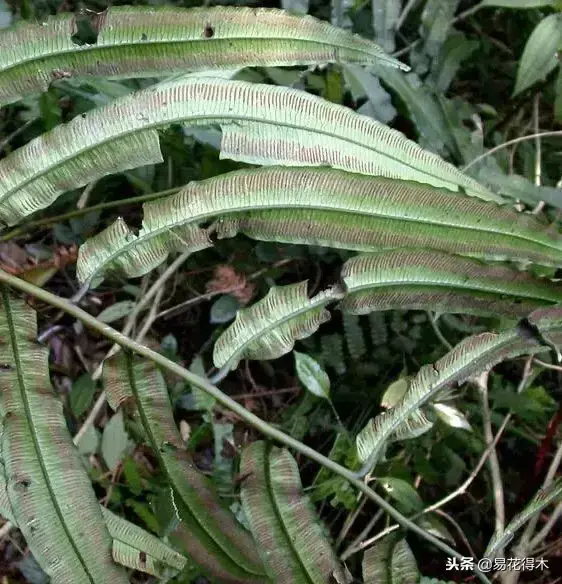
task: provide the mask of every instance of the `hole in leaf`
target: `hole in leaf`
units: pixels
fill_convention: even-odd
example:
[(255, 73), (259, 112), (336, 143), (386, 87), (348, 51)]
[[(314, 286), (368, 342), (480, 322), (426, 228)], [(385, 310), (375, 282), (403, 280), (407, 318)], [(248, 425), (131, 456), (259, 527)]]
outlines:
[(204, 30), (204, 34), (205, 38), (212, 38), (214, 35), (214, 30), (212, 26), (208, 24), (207, 24)]
[(75, 15), (73, 28), (74, 32), (70, 39), (76, 44), (80, 46), (87, 45), (93, 45), (97, 44), (99, 33), (102, 27), (106, 15), (106, 11), (99, 13), (93, 11), (87, 10)]

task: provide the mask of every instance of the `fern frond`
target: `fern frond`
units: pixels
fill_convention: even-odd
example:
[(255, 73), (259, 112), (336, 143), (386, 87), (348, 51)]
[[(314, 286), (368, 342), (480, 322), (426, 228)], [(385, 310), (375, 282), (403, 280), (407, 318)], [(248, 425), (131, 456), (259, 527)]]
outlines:
[(539, 490), (531, 502), (526, 506), (524, 510), (515, 516), (509, 523), (501, 533), (495, 533), (489, 543), (484, 556), (493, 560), (496, 556), (499, 549), (503, 549), (513, 538), (515, 534), (526, 522), (543, 509), (552, 503), (562, 498), (562, 478), (553, 482), (549, 487)]
[(143, 273), (144, 267), (134, 265), (142, 254), (134, 249), (150, 250), (150, 266), (164, 259), (167, 251), (195, 238), (193, 226), (217, 218), (216, 231), (219, 238), (243, 233), (254, 238), (284, 242), (313, 244), (367, 251), (388, 248), (406, 247), (433, 248), (493, 260), (509, 259), (520, 262), (534, 262), (546, 265), (559, 265), (562, 257), (562, 237), (549, 231), (536, 217), (516, 213), (508, 209), (470, 197), (412, 182), (362, 176), (331, 169), (283, 168), (278, 167), (237, 171), (200, 182), (190, 183), (176, 195), (144, 205), (143, 227), (135, 238), (121, 221), (81, 247), (77, 267), (78, 280), (85, 282), (102, 274), (112, 267), (123, 267), (126, 274)]
[(242, 484), (241, 495), (243, 507), (262, 558), (273, 581), (279, 584), (324, 584), (331, 581), (346, 582), (344, 571), (323, 532), (313, 507), (303, 493), (298, 467), (294, 459), (288, 451), (269, 447), (263, 442), (254, 442), (245, 449), (242, 456), (240, 473), (246, 477)]
[(365, 551), (362, 564), (363, 578), (365, 584), (397, 584), (418, 582), (420, 576), (415, 558), (406, 540), (391, 534), (383, 538)]
[(0, 220), (9, 225), (50, 204), (63, 192), (80, 187), (104, 176), (140, 166), (162, 162), (157, 130), (176, 123), (198, 126), (220, 125), (223, 130), (220, 156), (253, 164), (276, 164), (300, 166), (330, 166), (354, 172), (413, 180), (457, 191), (462, 187), (468, 194), (487, 199), (502, 201), (476, 182), (439, 157), (424, 150), (398, 132), (368, 117), (360, 115), (347, 108), (295, 89), (220, 79), (194, 77), (179, 79), (157, 85), (124, 97), (76, 118), (37, 138), (0, 161)]
[(77, 32), (77, 16), (70, 13), (52, 17), (41, 23), (22, 22), (9, 29), (0, 32), (0, 106), (17, 100), (31, 92), (45, 91), (54, 80), (63, 77), (97, 76), (114, 78), (135, 77), (154, 77), (188, 71), (249, 66), (284, 66), (309, 65), (333, 62), (347, 62), (370, 65), (377, 62), (404, 69), (409, 68), (388, 55), (374, 42), (349, 33), (309, 16), (297, 16), (278, 9), (221, 7), (184, 9), (164, 6), (148, 7), (111, 7), (92, 19), (92, 26), (98, 34), (95, 44), (78, 44), (74, 37)]
[(365, 340), (363, 336), (363, 332), (360, 325), (358, 317), (353, 314), (343, 314), (343, 328), (345, 340), (348, 350), (352, 360), (357, 361), (365, 354), (366, 350)]
[(546, 279), (537, 279), (525, 272), (518, 272), (507, 267), (485, 265), (476, 260), (428, 250), (395, 250), (353, 257), (344, 264), (341, 274), (347, 293), (340, 305), (341, 309), (358, 315), (376, 311), (399, 309), (408, 310), (430, 310), (438, 312), (476, 314), (499, 314), (510, 318), (523, 317), (542, 305), (562, 302), (562, 287)]
[(106, 525), (113, 540), (112, 551), (113, 559), (118, 563), (127, 567), (161, 578), (169, 579), (177, 575), (186, 565), (187, 559), (157, 537), (138, 526), (111, 512), (106, 507), (101, 507)]
[(408, 389), (403, 397), (392, 409), (369, 422), (370, 429), (370, 443), (373, 447), (372, 452), (363, 458), (370, 470), (381, 456), (389, 440), (402, 425), (410, 423), (410, 417), (417, 414), (422, 406), (438, 394), (456, 384), (460, 384), (476, 374), (489, 369), (502, 360), (516, 357), (522, 354), (534, 354), (549, 350), (562, 344), (562, 308), (561, 307), (543, 308), (534, 311), (515, 328), (499, 334), (485, 333), (473, 336), (464, 340), (434, 364), (424, 366), (411, 381)]
[(215, 344), (213, 355), (213, 361), (216, 367), (235, 369), (241, 359), (275, 359), (291, 351), (296, 340), (310, 336), (323, 323), (330, 319), (330, 314), (324, 307), (334, 301), (342, 298), (342, 291), (335, 287), (324, 291), (309, 299), (307, 295), (307, 281), (292, 285), (271, 287), (266, 297), (249, 307), (238, 311), (234, 322), (219, 338)]
[(111, 554), (111, 540), (92, 486), (68, 431), (61, 402), (55, 397), (50, 387), (48, 368), (48, 349), (37, 342), (36, 314), (25, 302), (13, 297), (3, 285), (0, 290), (2, 306), (0, 313), (0, 361), (4, 364), (0, 371), (0, 417), (3, 421), (1, 455), (6, 486), (3, 497), (35, 558), (54, 583), (66, 584), (70, 582), (127, 584), (127, 574), (113, 562)]
[(128, 385), (135, 399), (144, 429), (170, 485), (176, 509), (186, 537), (180, 539), (190, 557), (205, 571), (223, 581), (227, 573), (233, 582), (263, 582), (265, 576), (257, 558), (257, 552), (250, 535), (241, 528), (232, 514), (222, 506), (213, 488), (211, 481), (196, 469), (187, 451), (174, 421), (172, 407), (162, 375), (150, 361), (134, 361), (132, 355), (122, 355), (113, 365), (120, 368), (122, 382)]

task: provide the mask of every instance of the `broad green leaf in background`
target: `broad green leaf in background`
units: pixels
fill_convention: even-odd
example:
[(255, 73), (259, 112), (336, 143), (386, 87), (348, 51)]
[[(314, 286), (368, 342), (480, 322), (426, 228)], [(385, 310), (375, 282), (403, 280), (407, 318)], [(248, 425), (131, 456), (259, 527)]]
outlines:
[(117, 302), (112, 304), (103, 310), (96, 318), (101, 321), (109, 324), (127, 316), (131, 313), (136, 305), (134, 301), (126, 300), (125, 301)]
[(291, 351), (296, 340), (310, 336), (319, 326), (331, 318), (324, 306), (342, 297), (341, 292), (337, 287), (321, 292), (310, 300), (307, 295), (307, 281), (298, 284), (272, 287), (267, 296), (250, 307), (239, 310), (235, 321), (219, 338), (215, 344), (213, 355), (215, 367), (235, 369), (241, 359), (275, 359)]
[(51, 391), (48, 368), (48, 349), (37, 342), (36, 315), (24, 300), (16, 299), (3, 286), (0, 290), (2, 305), (0, 313), (0, 360), (4, 365), (0, 370), (0, 417), (3, 421), (2, 444), (2, 463), (0, 469), (4, 474), (6, 488), (2, 497), (4, 506), (8, 502), (12, 517), (21, 530), (32, 553), (54, 584), (66, 584), (70, 582), (127, 584), (128, 579), (125, 571), (117, 567), (111, 556), (111, 538), (107, 530), (88, 475), (84, 468), (67, 428), (61, 403)]
[(48, 206), (63, 192), (82, 186), (109, 174), (163, 161), (156, 129), (175, 123), (199, 126), (221, 125), (222, 130), (221, 157), (253, 164), (274, 164), (308, 166), (329, 166), (355, 172), (414, 180), (457, 191), (461, 187), (470, 195), (501, 202), (501, 199), (439, 157), (423, 149), (400, 133), (368, 117), (360, 115), (347, 108), (295, 89), (230, 80), (194, 77), (162, 83), (124, 97), (76, 118), (35, 139), (0, 161), (0, 220), (11, 225), (33, 212)]
[(375, 67), (375, 72), (386, 85), (396, 92), (407, 108), (419, 134), (420, 144), (431, 151), (441, 154), (454, 151), (454, 144), (448, 127), (439, 104), (429, 87), (425, 85), (418, 75), (414, 73), (392, 72), (381, 67)]
[(331, 0), (331, 21), (332, 25), (339, 27), (345, 30), (350, 30), (353, 28), (353, 24), (349, 14), (354, 7), (355, 3), (354, 0)]
[(401, 0), (372, 0), (372, 23), (374, 31), (374, 37), (377, 43), (381, 45), (387, 52), (392, 53), (395, 49), (395, 30), (401, 10)]
[[(210, 412), (213, 408), (217, 400), (212, 396), (203, 391), (197, 387), (190, 385), (193, 398), (193, 402), (194, 409), (206, 411)], [(193, 360), (189, 368), (190, 371), (203, 378), (207, 379), (203, 358), (198, 355)]]
[(441, 403), (434, 403), (432, 406), (437, 416), (446, 424), (454, 428), (459, 428), (471, 431), (472, 429), (470, 424), (462, 412), (455, 408), (449, 405)]
[(562, 47), (562, 14), (552, 14), (547, 16), (536, 26), (528, 40), (520, 60), (514, 93), (516, 95), (543, 79), (555, 68), (558, 62), (556, 55), (558, 50)]
[(69, 397), (70, 408), (76, 417), (80, 417), (88, 410), (92, 403), (96, 389), (96, 385), (89, 374), (84, 374), (72, 383), (72, 388)]
[(307, 14), (309, 9), (309, 0), (281, 0), (281, 7), (285, 10), (289, 11), (296, 14)]
[(420, 577), (415, 558), (405, 539), (394, 534), (390, 534), (379, 540), (376, 544), (365, 551), (362, 564), (364, 584), (417, 584)]
[(0, 0), (0, 30), (6, 28), (11, 25), (12, 17), (11, 10), (5, 0)]
[(112, 549), (112, 554), (115, 561), (130, 568), (144, 572), (160, 578), (168, 579), (176, 575), (185, 568), (187, 559), (157, 537), (136, 525), (111, 512), (107, 508), (102, 507), (103, 516), (110, 534), (113, 540)]
[(423, 501), (414, 487), (404, 480), (393, 477), (383, 477), (377, 478), (377, 482), (390, 497), (395, 500), (403, 513), (409, 516), (414, 514), (423, 510)]
[(243, 530), (234, 517), (217, 496), (212, 482), (195, 467), (174, 420), (172, 406), (163, 376), (153, 363), (134, 359), (131, 355), (123, 354), (116, 360), (114, 377), (120, 374), (122, 383), (128, 386), (136, 401), (141, 422), (160, 465), (161, 470), (168, 480), (179, 525), (177, 532), (178, 543), (205, 572), (221, 582), (264, 582), (263, 568), (259, 562), (257, 552), (249, 534)]
[(112, 8), (90, 17), (91, 27), (97, 35), (95, 42), (77, 44), (75, 36), (78, 32), (77, 17), (73, 14), (62, 14), (40, 23), (22, 22), (0, 33), (0, 105), (10, 103), (31, 92), (46, 90), (53, 80), (69, 77), (92, 76), (121, 78), (126, 77), (152, 77), (212, 68), (232, 69), (238, 66), (288, 66), (350, 61), (368, 65), (380, 60), (392, 66), (406, 67), (386, 54), (373, 42), (333, 27), (328, 23), (309, 17), (294, 15), (275, 9), (240, 7), (221, 7), (184, 9), (167, 6), (141, 8), (125, 6)]
[(561, 66), (557, 78), (555, 91), (556, 91), (555, 99), (554, 112), (555, 117), (558, 122), (562, 122), (562, 68)]
[(475, 260), (433, 251), (392, 250), (353, 257), (344, 264), (341, 274), (347, 293), (340, 305), (341, 310), (358, 314), (365, 314), (377, 310), (405, 309), (412, 310), (429, 310), (437, 312), (496, 315), (501, 314), (508, 318), (522, 317), (541, 305), (562, 303), (562, 286), (558, 283), (532, 277), (530, 274), (502, 266), (490, 266)]
[(352, 65), (344, 65), (343, 70), (345, 79), (355, 100), (367, 97), (368, 101), (359, 108), (358, 112), (364, 115), (370, 116), (383, 123), (388, 123), (396, 116), (397, 112), (392, 103), (390, 95), (384, 90), (379, 80), (371, 72), (359, 67)]
[(368, 461), (368, 465), (372, 468), (384, 452), (388, 441), (405, 425), (416, 424), (421, 413), (419, 408), (454, 384), (460, 384), (479, 372), (490, 369), (500, 361), (524, 354), (535, 354), (551, 350), (562, 345), (562, 307), (537, 309), (525, 319), (525, 324), (498, 334), (494, 333), (484, 333), (466, 338), (442, 358), (432, 365), (425, 365), (411, 381), (408, 390), (398, 404), (371, 421), (357, 436), (357, 446), (361, 461)]
[(330, 379), (325, 371), (315, 359), (306, 354), (294, 351), (296, 370), (299, 379), (308, 391), (320, 398), (330, 400)]
[(258, 549), (270, 576), (276, 584), (325, 584), (333, 580), (345, 582), (345, 573), (325, 536), (314, 509), (303, 493), (297, 464), (288, 450), (269, 447), (266, 443), (258, 441), (248, 445), (242, 455), (240, 474), (246, 477), (242, 484), (241, 495), (243, 507), (255, 539), (259, 544)]
[(460, 3), (460, 0), (427, 0), (421, 18), (422, 23), (421, 30), (421, 35), (424, 40), (424, 52), (433, 59), (437, 58), (441, 47), (447, 38), (449, 32), (450, 24)]
[(432, 68), (431, 77), (434, 81), (436, 89), (443, 93), (447, 92), (462, 63), (466, 60), (476, 51), (479, 46), (479, 41), (466, 39), (468, 38), (462, 33), (448, 34), (446, 40), (441, 47), (438, 57)]
[(124, 425), (123, 414), (122, 410), (120, 410), (112, 416), (105, 426), (102, 434), (101, 451), (104, 460), (110, 471), (114, 472), (122, 461), (133, 444), (130, 439)]
[(213, 324), (221, 324), (229, 322), (235, 318), (236, 314), (240, 307), (240, 304), (236, 298), (231, 295), (226, 294), (221, 296), (213, 302), (210, 312), (210, 322)]

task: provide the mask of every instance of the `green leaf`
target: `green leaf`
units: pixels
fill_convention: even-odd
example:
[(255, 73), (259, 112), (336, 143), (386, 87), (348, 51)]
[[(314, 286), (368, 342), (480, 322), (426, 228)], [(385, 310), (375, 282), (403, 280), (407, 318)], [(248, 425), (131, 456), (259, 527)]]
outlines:
[(229, 322), (235, 318), (237, 312), (240, 307), (240, 304), (236, 298), (227, 294), (219, 297), (213, 304), (210, 311), (210, 322), (213, 324), (221, 324)]
[(435, 413), (444, 423), (454, 428), (464, 429), (470, 431), (473, 429), (464, 414), (454, 407), (441, 403), (436, 403), (431, 405)]
[(374, 31), (374, 38), (385, 50), (391, 53), (395, 50), (395, 31), (401, 10), (401, 0), (372, 0), (372, 23)]
[(525, 272), (519, 272), (504, 266), (490, 266), (469, 258), (464, 258), (434, 251), (393, 250), (353, 257), (344, 264), (341, 274), (347, 293), (340, 305), (341, 310), (357, 314), (366, 314), (372, 311), (401, 309), (418, 310), (429, 310), (441, 313), (463, 313), (481, 315), (502, 315), (509, 318), (522, 317), (540, 306), (562, 302), (562, 289), (558, 283), (536, 278)]
[(296, 370), (299, 379), (306, 389), (316, 396), (328, 400), (330, 399), (330, 380), (327, 374), (317, 361), (308, 355), (294, 351)]
[(96, 454), (98, 450), (100, 443), (100, 435), (97, 429), (90, 425), (87, 429), (79, 443), (77, 447), (81, 455)]
[(461, 33), (457, 34), (449, 34), (441, 47), (437, 61), (432, 69), (431, 78), (435, 80), (435, 85), (438, 90), (443, 93), (447, 92), (463, 61), (467, 60), (475, 52), (479, 46), (479, 41), (469, 40)]
[(132, 444), (126, 431), (125, 428), (122, 410), (119, 410), (107, 423), (104, 428), (101, 445), (101, 452), (104, 460), (110, 471), (114, 472), (127, 454)]
[(40, 23), (21, 22), (0, 34), (0, 106), (10, 103), (32, 92), (46, 90), (52, 81), (62, 78), (88, 76), (113, 77), (153, 77), (189, 71), (250, 66), (288, 66), (347, 61), (368, 65), (380, 60), (392, 66), (406, 67), (383, 52), (381, 48), (372, 42), (345, 32), (317, 19), (292, 15), (280, 10), (224, 7), (184, 9), (166, 6), (145, 8), (124, 6), (111, 8), (89, 18), (95, 37), (94, 43), (79, 45), (76, 40), (79, 21), (75, 14), (63, 14)]
[(280, 584), (298, 583), (324, 584), (334, 577), (340, 577), (344, 581), (345, 573), (324, 534), (313, 507), (303, 493), (297, 463), (287, 450), (269, 447), (263, 442), (254, 442), (245, 449), (242, 455), (240, 474), (246, 477), (242, 484), (241, 495), (243, 507), (255, 539), (259, 544), (258, 549), (271, 579)]
[[(203, 391), (197, 387), (190, 385), (195, 409), (198, 410), (211, 411), (216, 403), (216, 399), (212, 396)], [(207, 379), (203, 360), (201, 356), (196, 356), (192, 362), (189, 368), (190, 371), (205, 379)]]
[(562, 498), (562, 478), (559, 478), (546, 488), (539, 490), (531, 502), (526, 506), (524, 510), (515, 516), (509, 523), (501, 533), (495, 533), (489, 543), (485, 552), (484, 557), (494, 559), (499, 549), (503, 549), (513, 538), (516, 531), (520, 529), (526, 522), (543, 509), (552, 503), (557, 501)]
[(397, 404), (403, 396), (407, 390), (409, 386), (408, 378), (402, 377), (392, 383), (391, 383), (385, 391), (381, 400), (381, 407), (390, 408)]
[(102, 507), (103, 515), (108, 529), (113, 541), (112, 550), (113, 558), (116, 562), (129, 568), (153, 575), (159, 578), (172, 578), (185, 568), (187, 559), (157, 537), (151, 534), (140, 527), (130, 522)]
[(220, 582), (264, 582), (263, 569), (258, 560), (257, 552), (249, 534), (242, 529), (234, 517), (217, 497), (213, 483), (195, 467), (174, 421), (172, 406), (162, 374), (151, 362), (133, 360), (132, 355), (120, 355), (121, 383), (128, 385), (135, 398), (141, 420), (150, 444), (169, 483), (175, 509), (180, 522), (173, 533), (173, 541), (177, 542), (204, 571)]
[(392, 103), (390, 95), (385, 91), (377, 78), (370, 72), (360, 67), (352, 65), (344, 65), (343, 70), (345, 80), (350, 89), (355, 100), (359, 99), (366, 96), (369, 101), (359, 108), (358, 112), (364, 115), (367, 115), (383, 123), (388, 123), (396, 116), (397, 112)]
[(405, 74), (399, 71), (392, 71), (387, 68), (375, 67), (376, 74), (386, 85), (396, 92), (407, 108), (419, 134), (421, 146), (439, 154), (454, 152), (454, 142), (439, 104), (429, 87), (414, 73)]
[(415, 558), (405, 539), (396, 536), (391, 534), (378, 541), (374, 546), (367, 549), (364, 554), (362, 563), (363, 577), (365, 584), (417, 584), (420, 577)]
[(551, 14), (543, 19), (534, 29), (526, 44), (519, 65), (514, 93), (515, 96), (525, 90), (540, 80), (544, 79), (557, 65), (556, 53), (562, 45), (562, 14)]
[(553, 6), (553, 0), (482, 0), (482, 6), (498, 7), (502, 7), (516, 9), (531, 8), (535, 8), (547, 6)]
[(4, 0), (0, 0), (0, 30), (6, 28), (11, 24), (12, 18), (12, 14), (10, 8)]
[(109, 306), (102, 311), (97, 317), (98, 320), (105, 323), (111, 323), (121, 319), (130, 314), (133, 310), (136, 304), (134, 301), (125, 300), (125, 301), (117, 302)]
[(423, 502), (421, 498), (414, 487), (404, 480), (393, 477), (382, 477), (377, 479), (378, 483), (391, 498), (396, 501), (403, 513), (407, 515), (411, 515), (423, 510), (424, 506)]
[[(420, 147), (395, 130), (344, 107), (295, 89), (214, 78), (189, 77), (161, 83), (116, 100), (80, 116), (33, 140), (0, 161), (0, 220), (9, 225), (15, 224), (26, 216), (49, 205), (63, 192), (83, 186), (108, 174), (162, 162), (157, 130), (175, 123), (196, 126), (218, 125), (222, 128), (221, 157), (252, 164), (274, 164), (306, 166), (330, 166), (349, 171), (414, 180), (457, 191), (462, 187), (468, 194), (496, 201), (502, 200), (444, 160)], [(64, 143), (64, 149), (52, 146)]]
[(72, 383), (72, 388), (69, 397), (70, 407), (74, 415), (78, 418), (88, 410), (92, 403), (96, 389), (95, 383), (94, 382), (89, 374), (84, 374)]
[[(97, 281), (107, 272), (119, 271), (130, 277), (146, 273), (162, 262), (173, 249), (202, 249), (210, 245), (208, 234), (216, 231), (217, 238), (232, 237), (239, 233), (261, 240), (328, 246), (366, 251), (402, 247), (432, 248), (492, 260), (510, 259), (524, 264), (533, 262), (549, 266), (560, 264), (562, 237), (531, 215), (518, 214), (509, 209), (486, 203), (477, 199), (411, 182), (362, 176), (329, 169), (275, 168), (241, 170), (200, 182), (190, 183), (176, 195), (144, 205), (143, 229), (135, 236), (121, 219), (85, 243), (79, 250), (77, 272), (80, 282)], [(207, 223), (215, 218), (217, 222), (206, 228), (197, 229), (197, 224)]]
[(500, 361), (524, 354), (535, 354), (556, 348), (562, 344), (562, 308), (558, 307), (538, 309), (521, 321), (517, 327), (498, 334), (494, 333), (484, 333), (466, 338), (436, 363), (422, 367), (416, 376), (411, 380), (408, 390), (398, 404), (368, 423), (367, 427), (357, 436), (358, 452), (362, 461), (368, 461), (368, 465), (371, 469), (384, 452), (387, 442), (405, 425), (416, 424), (420, 414), (419, 408), (454, 384), (459, 385), (474, 375), (491, 368)]
[(127, 584), (128, 580), (126, 573), (114, 564), (111, 555), (111, 539), (103, 520), (102, 514), (90, 481), (68, 431), (61, 403), (51, 392), (48, 368), (48, 349), (37, 342), (36, 315), (25, 301), (12, 297), (3, 286), (0, 291), (3, 309), (0, 313), (0, 362), (4, 364), (0, 371), (0, 417), (3, 421), (2, 445), (3, 471), (7, 488), (3, 492), (4, 506), (7, 498), (12, 516), (21, 530), (32, 553), (54, 584), (66, 584), (70, 582)]
[(428, 0), (425, 5), (421, 18), (422, 21), (421, 34), (424, 40), (424, 52), (432, 58), (436, 58), (439, 54), (442, 45), (446, 40), (448, 36), (450, 26), (457, 8), (460, 4), (460, 0)]
[(275, 359), (291, 351), (296, 340), (308, 337), (316, 331), (321, 324), (329, 320), (330, 316), (324, 306), (342, 297), (342, 293), (337, 287), (321, 292), (310, 300), (307, 295), (307, 281), (297, 284), (270, 288), (267, 296), (250, 307), (239, 310), (234, 323), (216, 340), (213, 355), (215, 367), (235, 369), (241, 359)]
[(335, 26), (339, 27), (345, 30), (352, 30), (353, 26), (353, 23), (350, 17), (350, 12), (352, 12), (354, 8), (354, 0), (331, 0), (331, 23)]
[[(554, 116), (558, 122), (562, 122), (562, 68), (561, 66), (557, 78), (555, 92), (556, 90), (554, 109)], [(562, 196), (558, 197), (559, 205), (562, 205)]]

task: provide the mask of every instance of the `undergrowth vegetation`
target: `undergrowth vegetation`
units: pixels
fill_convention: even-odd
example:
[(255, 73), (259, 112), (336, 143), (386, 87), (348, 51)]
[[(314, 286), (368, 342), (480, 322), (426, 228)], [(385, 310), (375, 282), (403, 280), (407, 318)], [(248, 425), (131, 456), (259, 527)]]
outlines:
[(143, 583), (418, 584), (457, 582), (561, 582), (562, 448), (562, 300), (561, 271), (562, 5), (559, 0), (283, 0), (281, 4), (155, 0), (147, 2), (0, 0), (0, 575), (2, 583), (61, 584)]

